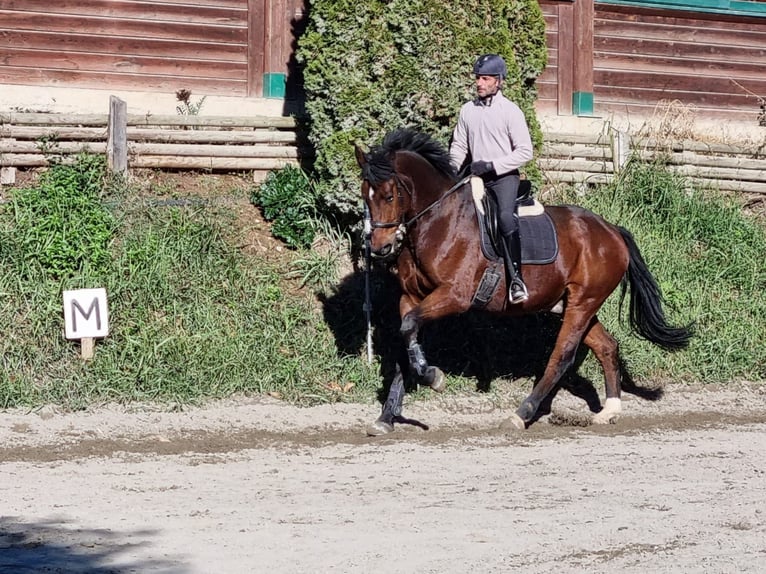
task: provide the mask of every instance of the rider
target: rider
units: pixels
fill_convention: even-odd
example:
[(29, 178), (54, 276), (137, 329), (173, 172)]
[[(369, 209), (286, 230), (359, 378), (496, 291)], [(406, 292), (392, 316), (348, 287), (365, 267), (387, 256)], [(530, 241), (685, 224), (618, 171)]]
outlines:
[(501, 89), (507, 74), (507, 68), (503, 58), (495, 54), (487, 54), (479, 57), (473, 67), (477, 98), (464, 104), (461, 109), (450, 147), (450, 159), (456, 170), (460, 170), (469, 154), (472, 162), (470, 166), (472, 174), (482, 178), (486, 187), (495, 199), (498, 207), (499, 226), (503, 241), (503, 255), (509, 287), (509, 303), (520, 303), (528, 299), (528, 292), (521, 275), (521, 251), (516, 203), (520, 181), (519, 168), (533, 158), (533, 148), (529, 131), (524, 114), (518, 106), (503, 95)]

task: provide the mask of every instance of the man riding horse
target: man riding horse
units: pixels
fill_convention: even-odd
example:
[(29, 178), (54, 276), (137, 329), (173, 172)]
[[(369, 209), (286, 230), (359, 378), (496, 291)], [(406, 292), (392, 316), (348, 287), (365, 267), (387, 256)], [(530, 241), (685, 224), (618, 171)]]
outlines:
[(477, 98), (462, 105), (450, 148), (450, 160), (456, 171), (460, 171), (469, 154), (471, 158), (471, 173), (482, 178), (486, 187), (498, 206), (498, 222), (502, 240), (509, 301), (513, 304), (527, 301), (529, 295), (521, 274), (521, 248), (516, 203), (520, 181), (519, 169), (533, 158), (533, 146), (525, 117), (519, 106), (505, 97), (501, 89), (507, 74), (506, 64), (500, 55), (488, 54), (478, 58), (473, 67)]

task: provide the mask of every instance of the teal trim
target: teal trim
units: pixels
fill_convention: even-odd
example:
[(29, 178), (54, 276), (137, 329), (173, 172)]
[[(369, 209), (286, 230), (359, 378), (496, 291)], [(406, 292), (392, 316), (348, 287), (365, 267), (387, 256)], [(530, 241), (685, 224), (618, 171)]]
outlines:
[(766, 3), (746, 0), (595, 0), (598, 4), (626, 5), (647, 8), (655, 8), (684, 10), (694, 12), (701, 12), (760, 17), (766, 17)]
[(265, 98), (284, 99), (286, 92), (286, 76), (282, 73), (264, 73), (263, 96)]
[(578, 116), (594, 116), (594, 96), (592, 92), (573, 92), (572, 97), (572, 114)]

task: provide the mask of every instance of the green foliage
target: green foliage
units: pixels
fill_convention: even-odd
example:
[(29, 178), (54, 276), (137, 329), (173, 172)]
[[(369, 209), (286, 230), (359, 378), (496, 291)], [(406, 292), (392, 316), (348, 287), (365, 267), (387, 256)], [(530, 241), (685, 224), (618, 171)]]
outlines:
[[(228, 235), (236, 214), (219, 209), (208, 210), (197, 207), (151, 207), (149, 203), (137, 206), (110, 201), (121, 222), (112, 245), (111, 264), (96, 275), (88, 268), (76, 277), (60, 281), (47, 276), (19, 277), (13, 271), (13, 260), (0, 257), (0, 316), (4, 317), (4, 330), (0, 342), (0, 408), (50, 402), (76, 408), (103, 401), (151, 401), (187, 403), (201, 398), (230, 396), (235, 393), (270, 394), (301, 404), (359, 399), (373, 394), (378, 378), (358, 356), (339, 355), (333, 334), (316, 309), (313, 293), (297, 293), (297, 283), (286, 280), (291, 262), (271, 263), (242, 254)], [(97, 342), (93, 361), (80, 360), (78, 343), (62, 339), (61, 289), (70, 286), (107, 288), (111, 327), (109, 336)], [(0, 214), (4, 230), (13, 212), (6, 208)], [(25, 247), (37, 252), (36, 245), (20, 245), (17, 254), (24, 256)]]
[[(490, 52), (502, 54), (508, 64), (509, 75), (503, 91), (524, 109), (537, 149), (542, 145), (542, 136), (534, 110), (536, 95), (534, 80), (544, 70), (546, 62), (545, 24), (538, 2), (534, 0), (470, 0), (458, 3), (447, 3), (434, 0), (402, 0), (358, 2), (351, 0), (320, 0), (312, 3), (308, 28), (299, 41), (298, 59), (303, 65), (304, 83), (307, 96), (306, 107), (311, 120), (309, 137), (316, 150), (316, 170), (322, 203), (340, 215), (359, 213), (359, 172), (353, 153), (353, 144), (368, 146), (379, 143), (386, 132), (401, 127), (414, 127), (430, 134), (446, 144), (454, 128), (461, 105), (474, 96), (471, 66), (478, 55)], [(539, 178), (536, 166), (530, 165), (526, 171), (532, 179)]]
[(13, 217), (12, 225), (7, 225), (3, 243), (8, 243), (0, 252), (0, 256), (11, 257), (8, 261), (15, 266), (18, 273), (30, 275), (32, 267), (55, 279), (71, 276), (88, 269), (96, 273), (104, 271), (111, 261), (110, 244), (116, 223), (110, 212), (104, 207), (101, 192), (104, 181), (105, 163), (103, 157), (80, 154), (72, 165), (55, 164), (42, 175), (37, 186), (15, 190), (11, 202)]
[(251, 201), (262, 209), (264, 217), (272, 223), (272, 234), (286, 242), (291, 248), (308, 248), (314, 239), (314, 217), (316, 213), (316, 198), (311, 183), (302, 169), (292, 166), (288, 166), (281, 170), (270, 172), (266, 179), (251, 196)]
[(176, 92), (176, 99), (180, 104), (176, 106), (176, 110), (179, 115), (199, 115), (207, 96), (203, 96), (195, 102), (191, 101), (192, 90), (183, 89)]

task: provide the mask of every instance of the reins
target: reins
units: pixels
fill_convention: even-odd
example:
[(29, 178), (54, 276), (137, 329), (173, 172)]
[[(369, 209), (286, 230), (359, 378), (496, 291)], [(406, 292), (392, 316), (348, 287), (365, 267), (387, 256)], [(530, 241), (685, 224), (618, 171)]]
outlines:
[[(440, 197), (432, 203), (408, 220), (404, 221), (383, 223), (373, 221), (371, 224), (373, 228), (384, 228), (399, 227), (402, 232), (406, 232), (407, 229), (421, 217), (439, 205), (445, 199), (449, 196), (454, 193), (469, 181), (471, 177), (469, 174), (455, 184)], [(400, 184), (412, 198), (412, 193), (402, 180), (397, 175), (397, 188)]]

